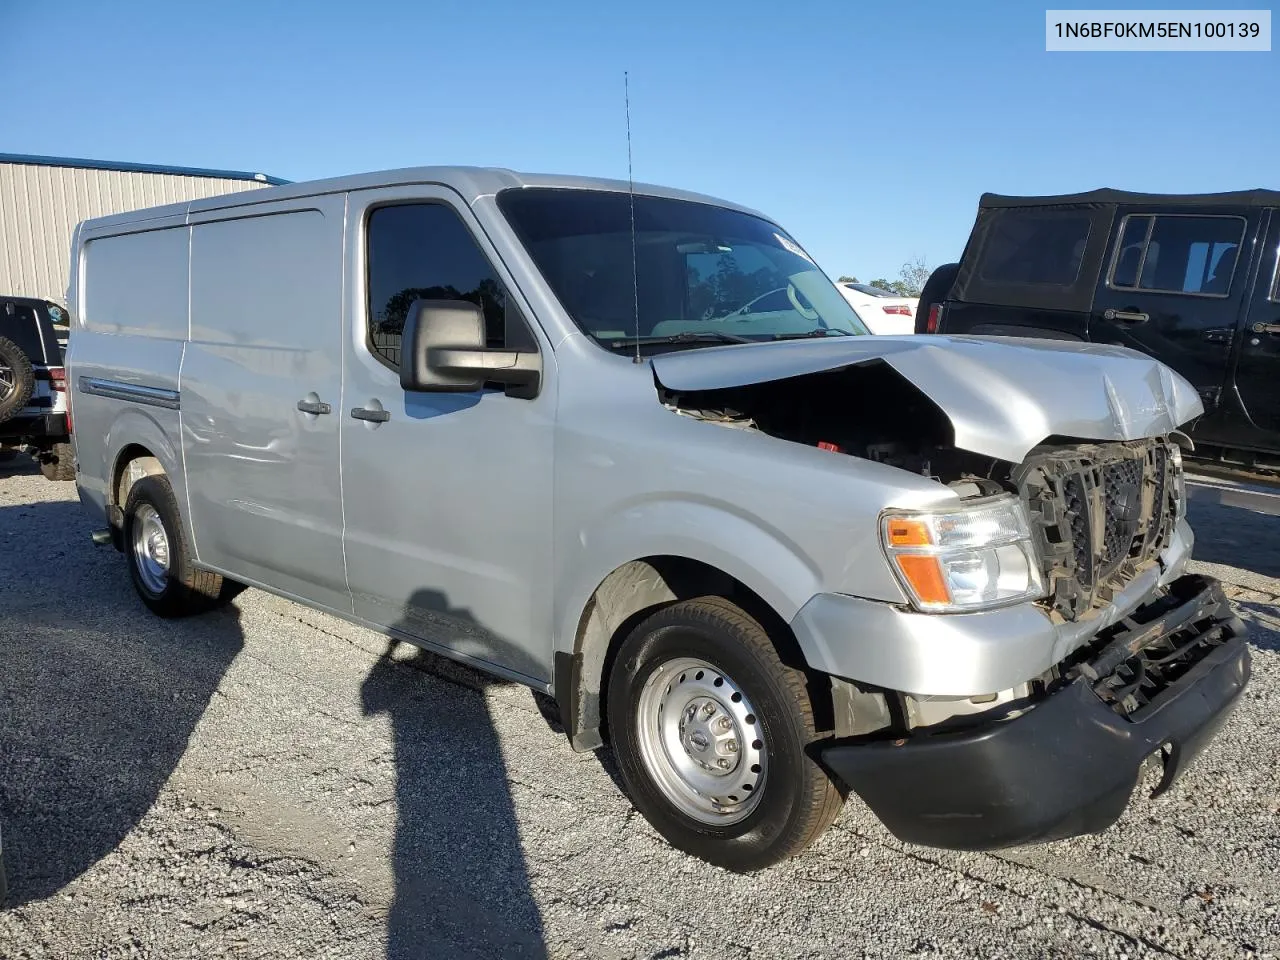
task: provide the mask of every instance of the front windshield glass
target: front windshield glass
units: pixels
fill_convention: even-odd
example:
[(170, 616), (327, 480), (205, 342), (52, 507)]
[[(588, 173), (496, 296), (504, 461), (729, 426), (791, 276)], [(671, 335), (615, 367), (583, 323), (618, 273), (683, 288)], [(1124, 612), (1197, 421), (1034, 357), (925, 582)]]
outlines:
[(583, 331), (609, 347), (638, 335), (650, 342), (735, 342), (811, 336), (864, 334), (868, 332), (843, 296), (795, 241), (774, 224), (752, 215), (703, 203), (640, 195), (634, 197), (635, 232), (633, 257), (630, 197), (627, 193), (573, 189), (526, 188), (502, 191), (497, 203), (567, 312)]

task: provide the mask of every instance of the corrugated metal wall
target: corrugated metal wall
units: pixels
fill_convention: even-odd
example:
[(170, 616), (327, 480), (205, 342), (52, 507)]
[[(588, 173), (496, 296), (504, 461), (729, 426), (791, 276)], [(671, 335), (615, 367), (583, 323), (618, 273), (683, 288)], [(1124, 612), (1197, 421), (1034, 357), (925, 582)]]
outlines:
[(76, 224), (82, 220), (126, 211), (264, 187), (269, 184), (246, 180), (0, 162), (0, 295), (40, 297), (64, 304), (69, 275), (71, 234)]

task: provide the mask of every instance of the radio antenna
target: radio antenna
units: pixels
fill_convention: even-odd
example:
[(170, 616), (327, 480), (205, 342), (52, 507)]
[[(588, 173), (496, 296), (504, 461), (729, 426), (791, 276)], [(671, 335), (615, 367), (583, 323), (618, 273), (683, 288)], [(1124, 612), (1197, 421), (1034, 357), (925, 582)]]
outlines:
[(629, 93), (629, 74), (624, 70), (624, 90), (626, 122), (629, 196), (630, 204), (630, 223), (633, 278), (634, 318), (634, 342), (635, 350), (633, 362), (638, 364), (643, 362), (640, 352), (640, 324), (639, 313), (637, 244), (635, 218), (635, 200), (634, 181), (632, 171), (632, 156)]

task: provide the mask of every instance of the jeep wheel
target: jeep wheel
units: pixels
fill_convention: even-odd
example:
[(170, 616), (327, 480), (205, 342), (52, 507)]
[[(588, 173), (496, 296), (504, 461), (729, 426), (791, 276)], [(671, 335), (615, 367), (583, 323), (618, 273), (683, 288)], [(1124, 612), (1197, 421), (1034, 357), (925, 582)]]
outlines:
[(31, 396), (34, 388), (34, 374), (31, 362), (24, 352), (11, 340), (0, 336), (0, 422), (5, 422), (25, 407)]
[(843, 794), (807, 751), (817, 736), (804, 674), (783, 664), (764, 627), (738, 607), (721, 598), (706, 597), (672, 604), (640, 623), (621, 646), (609, 681), (607, 709), (611, 739), (626, 786), (637, 809), (674, 846), (717, 865), (740, 872), (763, 868), (801, 852), (829, 826), (842, 808)]
[(48, 480), (53, 481), (71, 481), (76, 479), (76, 466), (72, 444), (65, 442), (58, 442), (50, 450), (42, 452), (38, 457), (41, 474)]
[(145, 604), (155, 613), (163, 617), (180, 617), (206, 611), (219, 603), (223, 581), (220, 575), (194, 568), (185, 540), (177, 503), (168, 480), (162, 475), (151, 475), (138, 480), (130, 490), (124, 512), (125, 551), (134, 587)]

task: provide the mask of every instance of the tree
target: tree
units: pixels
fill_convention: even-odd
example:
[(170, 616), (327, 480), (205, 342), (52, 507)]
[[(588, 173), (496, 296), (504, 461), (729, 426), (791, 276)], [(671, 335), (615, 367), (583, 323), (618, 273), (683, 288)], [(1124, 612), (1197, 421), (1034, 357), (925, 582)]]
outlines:
[(859, 282), (857, 278), (853, 276), (847, 275), (841, 275), (836, 282), (841, 283), (857, 283)]
[(900, 273), (902, 287), (905, 291), (904, 296), (918, 297), (930, 275), (931, 271), (923, 256), (917, 256), (911, 260), (903, 264)]
[(871, 280), (869, 285), (880, 288), (900, 296), (912, 296), (903, 281), (899, 280), (892, 281), (882, 278)]

